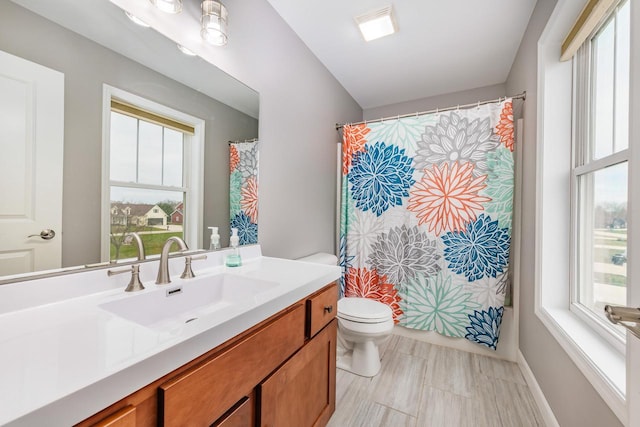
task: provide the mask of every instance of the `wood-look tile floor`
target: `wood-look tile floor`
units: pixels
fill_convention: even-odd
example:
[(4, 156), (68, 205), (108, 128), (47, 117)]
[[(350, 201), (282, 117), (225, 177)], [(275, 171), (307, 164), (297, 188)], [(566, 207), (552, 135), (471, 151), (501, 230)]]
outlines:
[(382, 355), (382, 367), (380, 373), (373, 378), (362, 377), (337, 369), (336, 410), (329, 422), (328, 427), (472, 427), (517, 427), (544, 426), (541, 416), (517, 364), (510, 362), (461, 351), (393, 335), (380, 350)]

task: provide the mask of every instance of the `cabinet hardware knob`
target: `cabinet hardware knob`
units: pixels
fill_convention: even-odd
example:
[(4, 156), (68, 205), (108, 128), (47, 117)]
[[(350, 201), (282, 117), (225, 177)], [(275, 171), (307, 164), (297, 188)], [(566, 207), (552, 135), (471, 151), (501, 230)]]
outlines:
[(327, 306), (324, 307), (324, 312), (329, 313), (331, 313), (333, 310), (333, 306), (331, 305)]

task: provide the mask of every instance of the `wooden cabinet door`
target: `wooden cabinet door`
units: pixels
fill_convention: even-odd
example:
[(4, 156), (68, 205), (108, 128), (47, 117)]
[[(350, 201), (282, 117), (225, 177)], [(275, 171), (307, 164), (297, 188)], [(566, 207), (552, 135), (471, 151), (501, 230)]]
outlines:
[(325, 426), (335, 409), (336, 342), (337, 322), (335, 318), (319, 333), (283, 365), (261, 384), (260, 389), (261, 393), (260, 398), (261, 403), (260, 426), (265, 427), (321, 427)]
[(254, 412), (253, 408), (254, 404), (254, 400), (251, 396), (247, 396), (242, 399), (230, 410), (210, 427), (252, 427), (255, 425), (254, 418)]

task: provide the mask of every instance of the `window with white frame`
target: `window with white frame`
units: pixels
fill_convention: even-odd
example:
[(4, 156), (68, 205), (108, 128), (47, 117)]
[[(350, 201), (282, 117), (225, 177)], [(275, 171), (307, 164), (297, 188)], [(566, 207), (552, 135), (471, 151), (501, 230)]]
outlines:
[(625, 336), (624, 331), (605, 320), (604, 305), (626, 305), (627, 297), (627, 230), (629, 117), (630, 0), (620, 3), (582, 46), (574, 57), (574, 135), (572, 179), (573, 227), (572, 286), (571, 309), (604, 335), (622, 342)]
[(137, 248), (130, 234), (136, 231), (142, 240), (146, 255), (159, 254), (166, 239), (172, 236), (181, 236), (191, 248), (201, 247), (203, 184), (204, 121), (200, 119), (121, 90), (105, 85), (104, 90), (103, 119), (105, 124), (103, 144), (102, 259), (112, 261), (137, 257)]

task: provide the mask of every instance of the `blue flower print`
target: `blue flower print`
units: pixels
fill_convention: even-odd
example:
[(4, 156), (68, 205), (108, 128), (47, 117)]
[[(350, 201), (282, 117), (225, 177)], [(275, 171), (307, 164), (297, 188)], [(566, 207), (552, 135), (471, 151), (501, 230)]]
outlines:
[(355, 256), (347, 254), (347, 240), (345, 234), (341, 234), (340, 241), (339, 264), (342, 270), (342, 275), (339, 281), (340, 287), (339, 294), (339, 298), (344, 297), (345, 278), (347, 272), (349, 268), (354, 266), (351, 263), (355, 257)]
[(356, 203), (356, 207), (364, 211), (370, 210), (380, 217), (390, 207), (402, 205), (402, 198), (410, 196), (408, 190), (416, 182), (412, 177), (414, 170), (411, 158), (405, 155), (405, 150), (393, 145), (387, 145), (383, 142), (378, 142), (373, 146), (365, 145), (365, 150), (354, 154), (351, 171), (348, 177), (349, 181), (352, 185), (352, 196)]
[(249, 216), (243, 211), (241, 211), (231, 219), (231, 228), (238, 228), (239, 244), (242, 245), (250, 244), (254, 244), (258, 242), (258, 228), (257, 224), (251, 222)]
[(469, 340), (482, 344), (496, 351), (504, 309), (504, 307), (496, 308), (490, 306), (488, 311), (480, 311), (474, 310), (473, 314), (468, 315), (470, 322), (470, 326), (466, 327), (467, 333), (465, 337)]
[(469, 282), (481, 279), (485, 277), (494, 277), (503, 272), (508, 263), (510, 242), (510, 234), (508, 228), (498, 228), (498, 221), (492, 221), (489, 216), (482, 214), (475, 221), (468, 223), (465, 230), (457, 232), (449, 232), (442, 236), (443, 243), (445, 244), (444, 255), (445, 260), (449, 263), (447, 267), (457, 274), (464, 274)]

